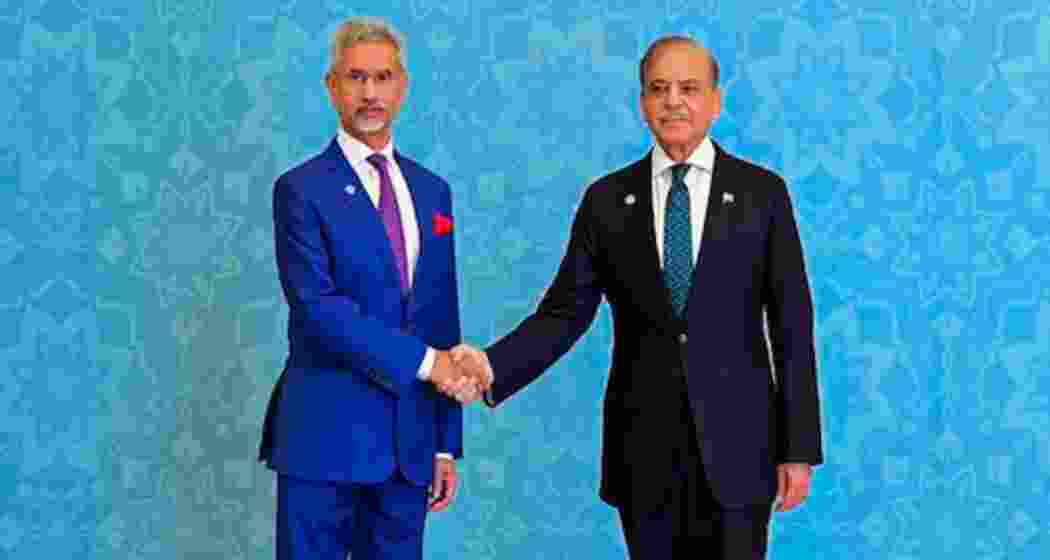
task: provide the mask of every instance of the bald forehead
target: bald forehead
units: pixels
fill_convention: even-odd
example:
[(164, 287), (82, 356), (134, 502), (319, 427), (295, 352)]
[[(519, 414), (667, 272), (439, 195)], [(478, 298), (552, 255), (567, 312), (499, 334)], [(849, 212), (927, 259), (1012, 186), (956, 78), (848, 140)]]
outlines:
[(660, 45), (653, 49), (651, 56), (646, 65), (646, 73), (651, 72), (655, 64), (666, 56), (672, 56), (685, 61), (691, 66), (696, 65), (703, 65), (705, 76), (712, 85), (718, 80), (713, 74), (713, 58), (709, 51), (704, 47), (685, 40), (674, 40)]
[(667, 36), (654, 41), (647, 49), (639, 65), (640, 83), (643, 90), (647, 88), (652, 80), (648, 77), (649, 67), (658, 58), (662, 58), (668, 54), (673, 54), (675, 59), (672, 65), (679, 68), (683, 67), (695, 69), (693, 78), (707, 82), (712, 87), (717, 88), (719, 80), (719, 65), (716, 58), (705, 48), (689, 36)]

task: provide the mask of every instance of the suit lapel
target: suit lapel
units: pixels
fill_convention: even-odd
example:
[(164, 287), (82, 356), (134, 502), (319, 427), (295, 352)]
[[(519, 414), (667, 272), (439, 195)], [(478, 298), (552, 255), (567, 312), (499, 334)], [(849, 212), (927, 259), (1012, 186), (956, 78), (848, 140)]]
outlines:
[(412, 162), (403, 157), (399, 152), (395, 151), (394, 156), (400, 170), (404, 178), (411, 197), (418, 228), (419, 246), (417, 258), (413, 272), (411, 293), (413, 306), (417, 308), (425, 302), (419, 299), (420, 288), (426, 280), (429, 249), (434, 240), (432, 221), (437, 209), (437, 201), (432, 192), (425, 188), (426, 180), (425, 176), (420, 173), (418, 167)]
[(628, 181), (628, 196), (633, 196), (636, 201), (634, 211), (630, 213), (629, 231), (638, 233), (629, 237), (639, 241), (630, 257), (637, 263), (641, 287), (639, 293), (647, 296), (652, 293), (653, 304), (644, 306), (658, 314), (656, 319), (661, 322), (667, 322), (673, 318), (673, 311), (670, 301), (670, 293), (664, 280), (657, 247), (654, 220), (654, 206), (652, 182), (652, 151), (646, 157), (635, 164), (634, 174)]
[(714, 143), (715, 155), (714, 164), (699, 251), (691, 278), (689, 293), (687, 297), (686, 307), (683, 313), (688, 316), (690, 304), (697, 299), (697, 294), (702, 288), (705, 273), (715, 270), (719, 247), (726, 238), (726, 213), (723, 209), (723, 195), (727, 190), (732, 170), (728, 167), (732, 164), (718, 145)]
[(348, 221), (361, 225), (361, 241), (373, 243), (374, 253), (381, 259), (383, 272), (396, 280), (399, 277), (389, 240), (377, 209), (366, 191), (360, 178), (347, 160), (336, 140), (333, 140), (324, 154), (330, 175), (330, 184), (339, 189), (336, 195), (348, 213)]

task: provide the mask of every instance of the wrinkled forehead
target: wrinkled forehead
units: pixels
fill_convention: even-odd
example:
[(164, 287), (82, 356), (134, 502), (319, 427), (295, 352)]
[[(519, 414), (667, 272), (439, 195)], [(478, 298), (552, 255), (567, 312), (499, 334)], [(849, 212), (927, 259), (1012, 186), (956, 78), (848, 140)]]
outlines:
[(706, 83), (710, 83), (712, 70), (710, 56), (706, 49), (692, 44), (682, 42), (663, 45), (655, 50), (646, 67), (646, 78), (648, 83), (659, 80), (671, 80), (675, 81), (696, 80)]
[(383, 71), (403, 71), (398, 47), (395, 43), (382, 39), (371, 41), (362, 41), (349, 45), (342, 49), (337, 65), (344, 70)]

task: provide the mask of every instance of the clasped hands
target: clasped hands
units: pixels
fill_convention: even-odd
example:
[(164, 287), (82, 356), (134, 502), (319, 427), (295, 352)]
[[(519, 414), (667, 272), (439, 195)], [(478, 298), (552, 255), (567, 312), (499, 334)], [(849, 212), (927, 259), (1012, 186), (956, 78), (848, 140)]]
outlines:
[(493, 372), (486, 355), (482, 350), (465, 344), (461, 344), (447, 351), (438, 351), (430, 374), (430, 382), (443, 394), (464, 404), (468, 404), (478, 399), (490, 388), (493, 380)]

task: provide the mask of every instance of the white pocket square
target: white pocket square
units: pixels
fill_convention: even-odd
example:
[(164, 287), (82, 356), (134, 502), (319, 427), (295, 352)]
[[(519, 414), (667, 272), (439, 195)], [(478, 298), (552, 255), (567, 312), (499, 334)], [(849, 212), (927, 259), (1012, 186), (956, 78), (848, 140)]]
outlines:
[(730, 204), (734, 203), (735, 198), (733, 193), (729, 192), (723, 192), (722, 197), (722, 204)]

